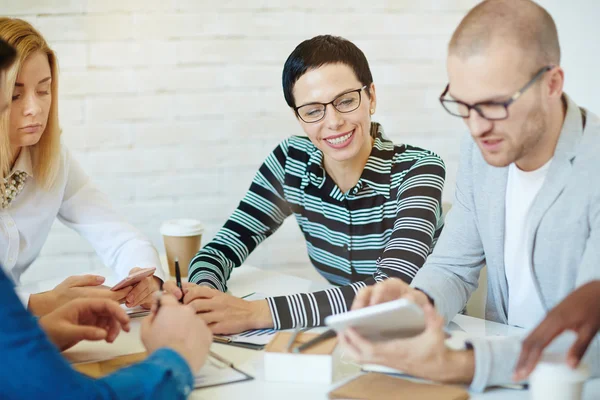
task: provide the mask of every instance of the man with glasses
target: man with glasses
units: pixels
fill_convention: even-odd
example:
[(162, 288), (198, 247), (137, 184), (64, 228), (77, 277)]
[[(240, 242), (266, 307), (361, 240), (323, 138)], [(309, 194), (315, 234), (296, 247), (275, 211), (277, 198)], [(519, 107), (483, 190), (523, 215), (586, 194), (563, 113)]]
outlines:
[[(405, 296), (423, 306), (427, 321), (426, 331), (415, 338), (372, 344), (350, 330), (340, 335), (342, 344), (360, 361), (387, 365), (415, 375), (438, 381), (470, 383), (473, 390), (481, 390), (492, 385), (510, 383), (521, 345), (519, 338), (489, 341), (483, 338), (472, 340), (464, 351), (451, 351), (444, 346), (443, 325), (463, 309), (477, 287), (480, 270), (487, 263), (488, 271), (487, 320), (533, 329), (549, 311), (577, 287), (600, 277), (600, 185), (596, 184), (600, 163), (600, 119), (580, 107), (563, 92), (564, 72), (560, 66), (560, 49), (554, 21), (547, 11), (532, 1), (487, 0), (474, 7), (463, 20), (450, 41), (447, 68), (450, 82), (439, 99), (447, 112), (464, 120), (472, 135), (463, 142), (454, 204), (436, 248), (410, 286), (395, 279), (361, 290), (352, 307), (360, 308)], [(595, 376), (599, 371), (600, 348), (597, 336), (587, 352), (587, 360)]]

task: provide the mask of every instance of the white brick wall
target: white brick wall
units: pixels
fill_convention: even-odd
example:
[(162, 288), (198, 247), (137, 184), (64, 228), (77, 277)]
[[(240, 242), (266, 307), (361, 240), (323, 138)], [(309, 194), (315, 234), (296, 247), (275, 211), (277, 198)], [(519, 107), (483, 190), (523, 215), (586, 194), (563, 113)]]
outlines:
[[(65, 140), (100, 187), (109, 194), (117, 208), (150, 237), (162, 252), (159, 228), (162, 220), (177, 217), (200, 218), (207, 226), (206, 240), (210, 239), (238, 203), (264, 157), (286, 136), (302, 133), (284, 102), (280, 85), (281, 70), (285, 58), (300, 41), (321, 33), (341, 35), (356, 42), (365, 52), (373, 70), (379, 101), (376, 117), (396, 142), (407, 142), (434, 150), (445, 159), (449, 171), (445, 200), (452, 198), (460, 135), (465, 131), (461, 121), (446, 115), (436, 100), (446, 81), (444, 61), (446, 41), (462, 16), (478, 0), (346, 0), (342, 2), (315, 0), (0, 0), (0, 13), (30, 20), (46, 37), (57, 52), (61, 68), (61, 118)], [(59, 270), (71, 273), (100, 267), (89, 245), (58, 223), (33, 269), (47, 278)], [(296, 269), (307, 263), (304, 242), (292, 218), (252, 256), (251, 262), (259, 266)]]

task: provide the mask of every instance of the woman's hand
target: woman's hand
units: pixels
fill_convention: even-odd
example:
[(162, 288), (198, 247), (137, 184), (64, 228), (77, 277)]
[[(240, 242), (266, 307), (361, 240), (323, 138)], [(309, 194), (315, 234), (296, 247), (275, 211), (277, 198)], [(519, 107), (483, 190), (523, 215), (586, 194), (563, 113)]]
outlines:
[(184, 285), (184, 304), (189, 304), (207, 324), (213, 333), (218, 334), (230, 334), (242, 332), (251, 329), (273, 328), (273, 324), (270, 309), (266, 300), (248, 301), (241, 299), (208, 287), (191, 284)]
[(102, 276), (90, 275), (83, 275), (81, 276), (72, 276), (68, 278), (51, 290), (46, 292), (31, 295), (29, 300), (28, 309), (35, 315), (42, 316), (51, 312), (72, 300), (82, 298), (96, 298), (107, 299), (120, 302), (129, 294), (132, 289), (130, 286), (117, 291), (112, 291), (107, 287), (102, 285), (106, 279)]
[(130, 319), (117, 302), (108, 299), (93, 298), (89, 299), (76, 299), (69, 302), (40, 318), (39, 323), (50, 339), (62, 352), (83, 340), (105, 340), (110, 343), (114, 341), (122, 329), (128, 332)]
[[(147, 309), (150, 309), (153, 303), (153, 297), (154, 292), (159, 291), (161, 287), (162, 281), (156, 276), (145, 277), (142, 281), (131, 287), (133, 289), (130, 291), (125, 299), (125, 303), (127, 307), (135, 307), (139, 305)], [(142, 269), (135, 267), (129, 273), (130, 275)]]

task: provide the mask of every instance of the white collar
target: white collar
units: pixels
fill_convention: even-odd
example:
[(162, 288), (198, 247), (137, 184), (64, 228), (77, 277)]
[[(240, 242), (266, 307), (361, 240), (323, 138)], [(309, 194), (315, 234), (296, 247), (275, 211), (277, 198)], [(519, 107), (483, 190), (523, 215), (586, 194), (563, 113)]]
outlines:
[(29, 151), (28, 147), (22, 147), (19, 155), (13, 167), (8, 176), (12, 176), (16, 171), (22, 171), (26, 173), (29, 177), (33, 177), (33, 169), (30, 151)]

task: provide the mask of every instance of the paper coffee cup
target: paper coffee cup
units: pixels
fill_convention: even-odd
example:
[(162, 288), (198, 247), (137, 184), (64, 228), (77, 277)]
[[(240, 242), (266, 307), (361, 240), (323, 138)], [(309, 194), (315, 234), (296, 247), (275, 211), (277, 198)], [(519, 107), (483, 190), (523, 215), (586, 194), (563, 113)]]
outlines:
[(582, 397), (584, 383), (590, 375), (588, 367), (582, 364), (573, 369), (563, 362), (551, 361), (542, 361), (537, 366), (530, 378), (529, 383), (531, 400), (580, 400)]
[(175, 277), (175, 258), (178, 259), (181, 275), (185, 278), (188, 274), (188, 267), (191, 260), (199, 250), (201, 246), (201, 240), (204, 228), (200, 221), (191, 219), (177, 219), (166, 221), (162, 224), (161, 228), (169, 269), (170, 275)]

